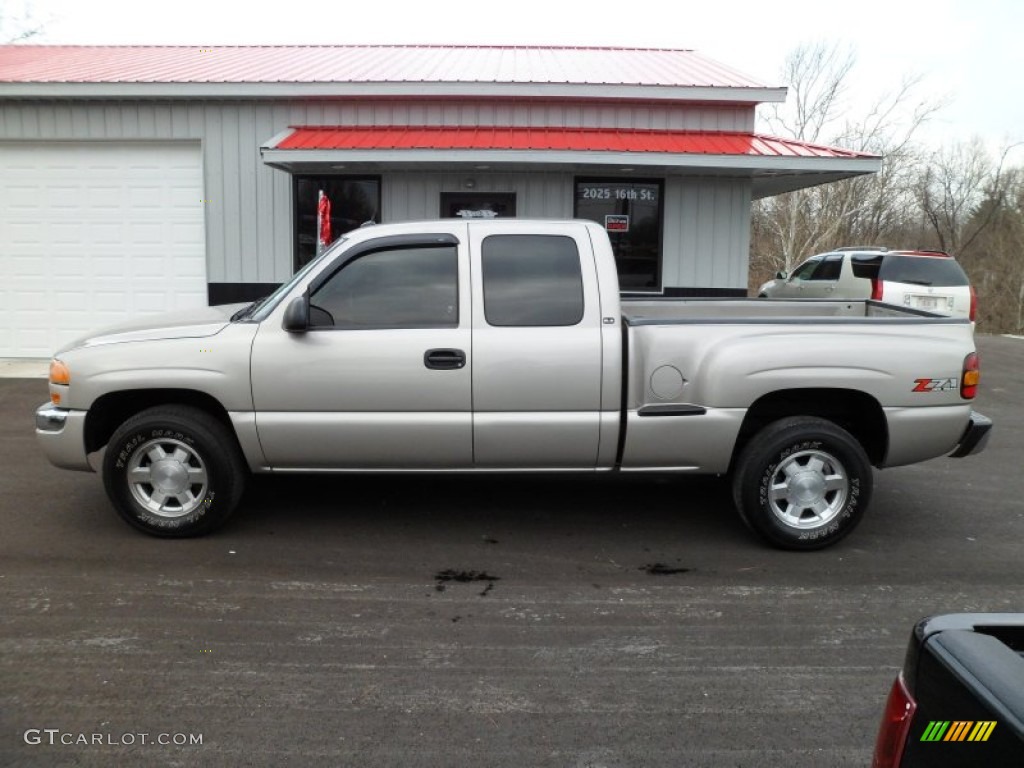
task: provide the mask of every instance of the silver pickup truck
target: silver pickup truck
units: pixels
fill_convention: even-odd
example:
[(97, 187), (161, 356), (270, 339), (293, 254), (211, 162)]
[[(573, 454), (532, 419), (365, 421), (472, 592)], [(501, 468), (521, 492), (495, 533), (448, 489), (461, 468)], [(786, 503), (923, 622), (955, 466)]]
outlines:
[(59, 467), (102, 472), (107, 493), (124, 520), (154, 536), (196, 536), (224, 523), (239, 501), (249, 472), (598, 471), (730, 474), (737, 508), (749, 528), (777, 547), (811, 550), (832, 544), (853, 530), (869, 505), (873, 466), (887, 467), (982, 450), (992, 422), (971, 410), (980, 372), (970, 323), (865, 301), (621, 300), (613, 251), (601, 226), (583, 221), (490, 220), (405, 223), (362, 228), (347, 235), (267, 298), (249, 306), (220, 307), (113, 328), (73, 343), (57, 353), (50, 370), (51, 401), (35, 413), (38, 439), (50, 461)]

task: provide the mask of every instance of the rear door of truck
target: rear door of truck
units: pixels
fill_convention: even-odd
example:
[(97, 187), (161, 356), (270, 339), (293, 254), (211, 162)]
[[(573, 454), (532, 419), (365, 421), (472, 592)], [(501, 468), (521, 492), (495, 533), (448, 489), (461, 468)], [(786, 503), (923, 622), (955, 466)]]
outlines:
[[(538, 222), (528, 230), (500, 220), (470, 224), (470, 245), (473, 300), (472, 385), (474, 465), (479, 468), (530, 468), (569, 469), (592, 468), (598, 464), (602, 415), (603, 330), (597, 270), (586, 225)], [(620, 333), (617, 322), (607, 332)]]

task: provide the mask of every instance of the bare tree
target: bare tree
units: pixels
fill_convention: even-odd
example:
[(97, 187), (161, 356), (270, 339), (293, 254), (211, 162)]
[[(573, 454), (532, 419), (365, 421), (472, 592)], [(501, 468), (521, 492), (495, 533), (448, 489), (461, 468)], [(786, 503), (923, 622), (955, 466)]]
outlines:
[(783, 75), (790, 88), (790, 102), (771, 110), (766, 121), (768, 129), (774, 133), (813, 143), (836, 144), (857, 151), (878, 154), (884, 158), (880, 173), (805, 189), (759, 201), (755, 204), (751, 264), (752, 281), (780, 268), (790, 270), (796, 261), (821, 250), (840, 245), (875, 243), (902, 232), (917, 203), (908, 180), (920, 153), (913, 140), (916, 131), (941, 107), (940, 103), (914, 99), (921, 78), (907, 77), (893, 90), (880, 96), (860, 117), (851, 120), (846, 102), (847, 82), (856, 60), (851, 50), (819, 43), (798, 47), (786, 60)]
[[(927, 225), (932, 231), (941, 249), (959, 256), (969, 250), (980, 234), (991, 225), (1002, 208), (1007, 189), (1008, 180), (1004, 169), (1009, 151), (1019, 145), (1010, 145), (1001, 152), (998, 162), (994, 163), (981, 140), (977, 138), (967, 142), (957, 142), (940, 149), (918, 173), (914, 185), (918, 203)], [(983, 200), (988, 200), (988, 205), (981, 206)]]
[(788, 55), (784, 63), (782, 75), (792, 97), (785, 105), (772, 105), (766, 121), (771, 131), (779, 135), (790, 136), (802, 141), (813, 142), (819, 141), (826, 127), (838, 119), (846, 89), (847, 77), (855, 65), (856, 58), (852, 49), (819, 43), (800, 45)]
[[(785, 105), (773, 105), (765, 121), (771, 133), (809, 142), (820, 142), (824, 128), (836, 120), (841, 107), (847, 77), (856, 62), (852, 50), (840, 50), (837, 46), (815, 43), (798, 47), (787, 56), (783, 68), (782, 77), (789, 87), (789, 98)], [(759, 201), (754, 207), (755, 233), (763, 236), (754, 240), (752, 266), (765, 261), (770, 268), (791, 269), (796, 259), (805, 252), (808, 244), (807, 222), (818, 218), (821, 202), (808, 189)], [(768, 246), (763, 252), (757, 252), (759, 243)]]
[(1024, 333), (1024, 168), (998, 168), (988, 170), (994, 179), (980, 203), (961, 226), (963, 247), (959, 257), (979, 295), (979, 327), (987, 331)]

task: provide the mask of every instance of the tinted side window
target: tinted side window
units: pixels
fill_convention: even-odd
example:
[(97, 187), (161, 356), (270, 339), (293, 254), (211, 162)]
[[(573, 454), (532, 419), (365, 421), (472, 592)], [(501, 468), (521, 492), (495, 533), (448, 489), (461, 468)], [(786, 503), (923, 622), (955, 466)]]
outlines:
[(866, 279), (877, 279), (883, 256), (877, 255), (853, 255), (851, 258), (851, 267), (854, 277)]
[(890, 255), (885, 257), (881, 266), (879, 277), (885, 281), (933, 286), (965, 286), (969, 284), (968, 278), (961, 267), (954, 259), (946, 257)]
[(839, 279), (842, 266), (843, 257), (840, 255), (833, 255), (825, 258), (814, 272), (810, 279), (817, 281), (830, 281)]
[(369, 253), (347, 264), (336, 273), (311, 296), (310, 320), (313, 325), (349, 329), (421, 328), (450, 328), (458, 326), (458, 261), (456, 248), (452, 246), (395, 249)]
[(580, 258), (574, 239), (563, 236), (520, 235), (494, 235), (484, 239), (482, 247), (482, 268), (485, 318), (491, 326), (569, 326), (579, 324), (584, 314), (583, 286)]

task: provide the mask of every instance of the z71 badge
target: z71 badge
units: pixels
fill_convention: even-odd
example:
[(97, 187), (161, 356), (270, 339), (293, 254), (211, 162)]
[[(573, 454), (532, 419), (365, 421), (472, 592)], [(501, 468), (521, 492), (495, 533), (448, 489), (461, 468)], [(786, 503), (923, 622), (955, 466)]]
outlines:
[(958, 389), (959, 383), (958, 378), (920, 378), (915, 380), (916, 385), (911, 392), (920, 393), (929, 392), (948, 391)]

